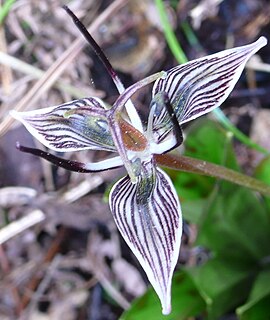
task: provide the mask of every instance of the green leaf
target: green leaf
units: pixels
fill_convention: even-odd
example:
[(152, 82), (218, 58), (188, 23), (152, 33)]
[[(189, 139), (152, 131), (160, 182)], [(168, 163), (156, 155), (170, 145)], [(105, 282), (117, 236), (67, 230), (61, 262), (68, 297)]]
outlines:
[(203, 209), (205, 206), (207, 202), (207, 200), (205, 199), (196, 199), (192, 200), (187, 200), (182, 202), (181, 204), (182, 212), (184, 219), (185, 219), (191, 223), (196, 224), (197, 224), (200, 222), (202, 213), (203, 213)]
[(5, 1), (3, 5), (1, 3), (0, 8), (0, 26), (3, 23), (6, 17), (9, 13), (12, 7), (15, 2), (15, 0), (9, 0)]
[(222, 315), (239, 305), (239, 303), (243, 303), (247, 297), (252, 281), (252, 274), (248, 268), (240, 264), (235, 263), (233, 264), (230, 260), (214, 258), (202, 266), (193, 268), (188, 271), (196, 285), (200, 293), (204, 298), (207, 305), (208, 317), (207, 319), (211, 319), (215, 320)]
[(270, 307), (269, 309), (270, 303), (270, 270), (266, 270), (261, 272), (256, 279), (249, 298), (247, 303), (237, 309), (237, 314), (240, 320), (251, 320), (266, 319), (270, 319)]
[(258, 264), (259, 260), (270, 254), (270, 249), (269, 245), (270, 241), (270, 223), (269, 214), (257, 196), (249, 190), (225, 182), (221, 182), (212, 195), (205, 210), (197, 240), (198, 244), (202, 245), (213, 251), (216, 255), (221, 256), (230, 260), (236, 259), (240, 260), (244, 263)]
[[(187, 131), (187, 136), (185, 140), (185, 155), (222, 165), (224, 165), (229, 168), (237, 170), (239, 169), (235, 158), (230, 134), (228, 135), (226, 131), (221, 128), (217, 123), (208, 119), (199, 119), (192, 125), (191, 125)], [(182, 172), (175, 172), (171, 174), (176, 189), (180, 197), (182, 205), (186, 201), (206, 198), (212, 192), (216, 179), (204, 176)], [(184, 217), (189, 221), (189, 216), (187, 215)]]
[(240, 170), (236, 160), (233, 148), (232, 141), (232, 135), (226, 131), (216, 122), (212, 120), (206, 118), (202, 118), (196, 120), (193, 125), (190, 126), (187, 132), (187, 137), (185, 141), (185, 149), (186, 147), (185, 155), (190, 156), (208, 161), (214, 163), (224, 165), (229, 168), (236, 170)]
[(135, 300), (130, 309), (123, 314), (120, 319), (123, 320), (170, 320), (184, 320), (189, 317), (198, 315), (205, 310), (205, 305), (204, 301), (198, 292), (191, 279), (189, 275), (185, 271), (181, 271), (174, 274), (172, 285), (172, 310), (171, 314), (167, 316), (163, 316), (161, 313), (161, 308), (157, 296), (151, 287), (143, 296), (136, 300)]
[(249, 190), (221, 181), (217, 185), (205, 207), (198, 233), (197, 244), (204, 246), (212, 252), (214, 258), (207, 262), (203, 266), (189, 270), (199, 291), (206, 300), (209, 319), (215, 319), (243, 303), (247, 299), (254, 280), (256, 276), (265, 265), (265, 261), (270, 254), (270, 221), (268, 213), (260, 198)]

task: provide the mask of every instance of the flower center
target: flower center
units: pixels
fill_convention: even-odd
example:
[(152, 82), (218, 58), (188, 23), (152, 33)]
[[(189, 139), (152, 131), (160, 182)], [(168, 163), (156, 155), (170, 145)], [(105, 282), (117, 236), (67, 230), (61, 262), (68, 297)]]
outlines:
[(126, 149), (132, 151), (138, 152), (143, 151), (147, 148), (148, 144), (146, 137), (140, 131), (136, 129), (130, 124), (124, 120), (120, 118), (119, 123), (120, 128), (122, 135), (122, 139)]

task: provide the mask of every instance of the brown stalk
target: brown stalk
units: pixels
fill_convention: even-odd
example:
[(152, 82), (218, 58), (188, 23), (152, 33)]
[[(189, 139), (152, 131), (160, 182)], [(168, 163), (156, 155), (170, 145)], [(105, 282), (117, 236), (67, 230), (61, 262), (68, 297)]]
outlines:
[[(15, 303), (15, 311), (18, 316), (21, 313), (22, 309), (22, 307), (19, 293), (17, 287), (14, 286), (10, 284), (8, 284), (8, 288), (10, 291), (12, 295), (13, 299)], [(2, 270), (4, 275), (8, 275), (10, 272), (10, 265), (4, 249), (2, 245), (0, 245), (0, 266)]]
[(21, 299), (21, 305), (22, 309), (25, 309), (31, 300), (31, 294), (28, 293), (34, 292), (37, 289), (39, 285), (42, 280), (43, 275), (41, 269), (42, 271), (42, 266), (50, 263), (59, 251), (61, 247), (61, 246), (66, 238), (67, 234), (68, 233), (66, 228), (65, 227), (61, 227), (57, 234), (56, 238), (55, 238), (47, 252), (40, 266), (41, 268), (37, 270), (37, 271), (33, 276), (25, 287), (25, 292)]
[(185, 156), (180, 155), (168, 154), (154, 156), (158, 164), (166, 167), (186, 172), (194, 173), (208, 176), (225, 180), (236, 184), (253, 190), (259, 192), (264, 195), (270, 196), (270, 186), (252, 177), (243, 174), (228, 168), (205, 161)]

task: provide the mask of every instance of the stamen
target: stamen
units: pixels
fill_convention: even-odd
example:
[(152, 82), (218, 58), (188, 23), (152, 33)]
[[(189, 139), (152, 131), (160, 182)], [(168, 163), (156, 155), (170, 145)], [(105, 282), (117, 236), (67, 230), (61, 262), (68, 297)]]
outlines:
[(137, 170), (133, 165), (128, 157), (123, 135), (123, 134), (119, 125), (119, 122), (121, 122), (121, 111), (125, 104), (136, 91), (141, 88), (162, 77), (166, 74), (164, 71), (161, 71), (139, 81), (125, 90), (118, 98), (111, 109), (107, 111), (108, 116), (107, 120), (110, 127), (111, 133), (113, 140), (118, 152), (122, 159), (126, 169), (130, 177), (132, 183), (137, 183)]
[(175, 148), (176, 148), (182, 144), (183, 140), (183, 136), (181, 127), (177, 119), (177, 117), (171, 104), (170, 101), (168, 94), (165, 92), (163, 93), (164, 97), (164, 104), (171, 119), (173, 125), (173, 129), (176, 140), (176, 144), (170, 149), (167, 151), (165, 152), (168, 152)]
[(145, 136), (138, 130), (136, 129), (130, 124), (126, 121), (120, 118), (118, 122), (119, 125), (121, 130), (123, 142), (125, 146), (128, 150), (137, 151), (142, 151), (146, 149), (147, 145), (147, 140)]
[(163, 79), (166, 75), (167, 74), (164, 70), (159, 72), (151, 75), (137, 82), (126, 89), (118, 98), (115, 102), (113, 106), (110, 110), (111, 114), (114, 116), (113, 114), (120, 113), (126, 102), (140, 89), (146, 86), (159, 79)]

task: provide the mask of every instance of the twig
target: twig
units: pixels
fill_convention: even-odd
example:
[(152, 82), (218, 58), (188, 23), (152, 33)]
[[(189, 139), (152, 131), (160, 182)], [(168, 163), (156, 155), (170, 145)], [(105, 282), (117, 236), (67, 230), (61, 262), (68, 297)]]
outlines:
[(43, 279), (41, 279), (40, 283), (37, 289), (31, 298), (31, 300), (27, 308), (21, 316), (19, 320), (29, 319), (28, 318), (28, 317), (32, 312), (34, 309), (36, 304), (42, 296), (46, 290), (48, 288), (54, 273), (58, 266), (60, 261), (60, 256), (55, 256), (52, 261)]
[[(56, 237), (48, 250), (46, 255), (40, 265), (47, 264), (52, 261), (55, 256), (59, 251), (61, 245), (66, 237), (67, 233), (67, 229), (63, 227), (59, 229), (59, 230)], [(42, 276), (39, 271), (33, 275), (33, 276), (25, 287), (25, 292), (21, 300), (22, 308), (25, 309), (29, 303), (31, 301), (32, 297), (29, 293), (30, 292), (34, 292), (37, 288), (42, 280)]]
[(247, 62), (246, 68), (249, 69), (257, 71), (265, 72), (270, 73), (270, 64), (265, 63), (261, 61), (259, 57), (255, 55)]
[[(2, 245), (0, 245), (0, 263), (3, 274), (9, 274), (10, 270), (10, 266), (9, 262)], [(20, 296), (18, 291), (17, 287), (16, 287), (12, 285), (8, 285), (14, 300), (16, 307), (16, 312), (18, 316), (20, 314), (22, 309), (21, 304)]]

